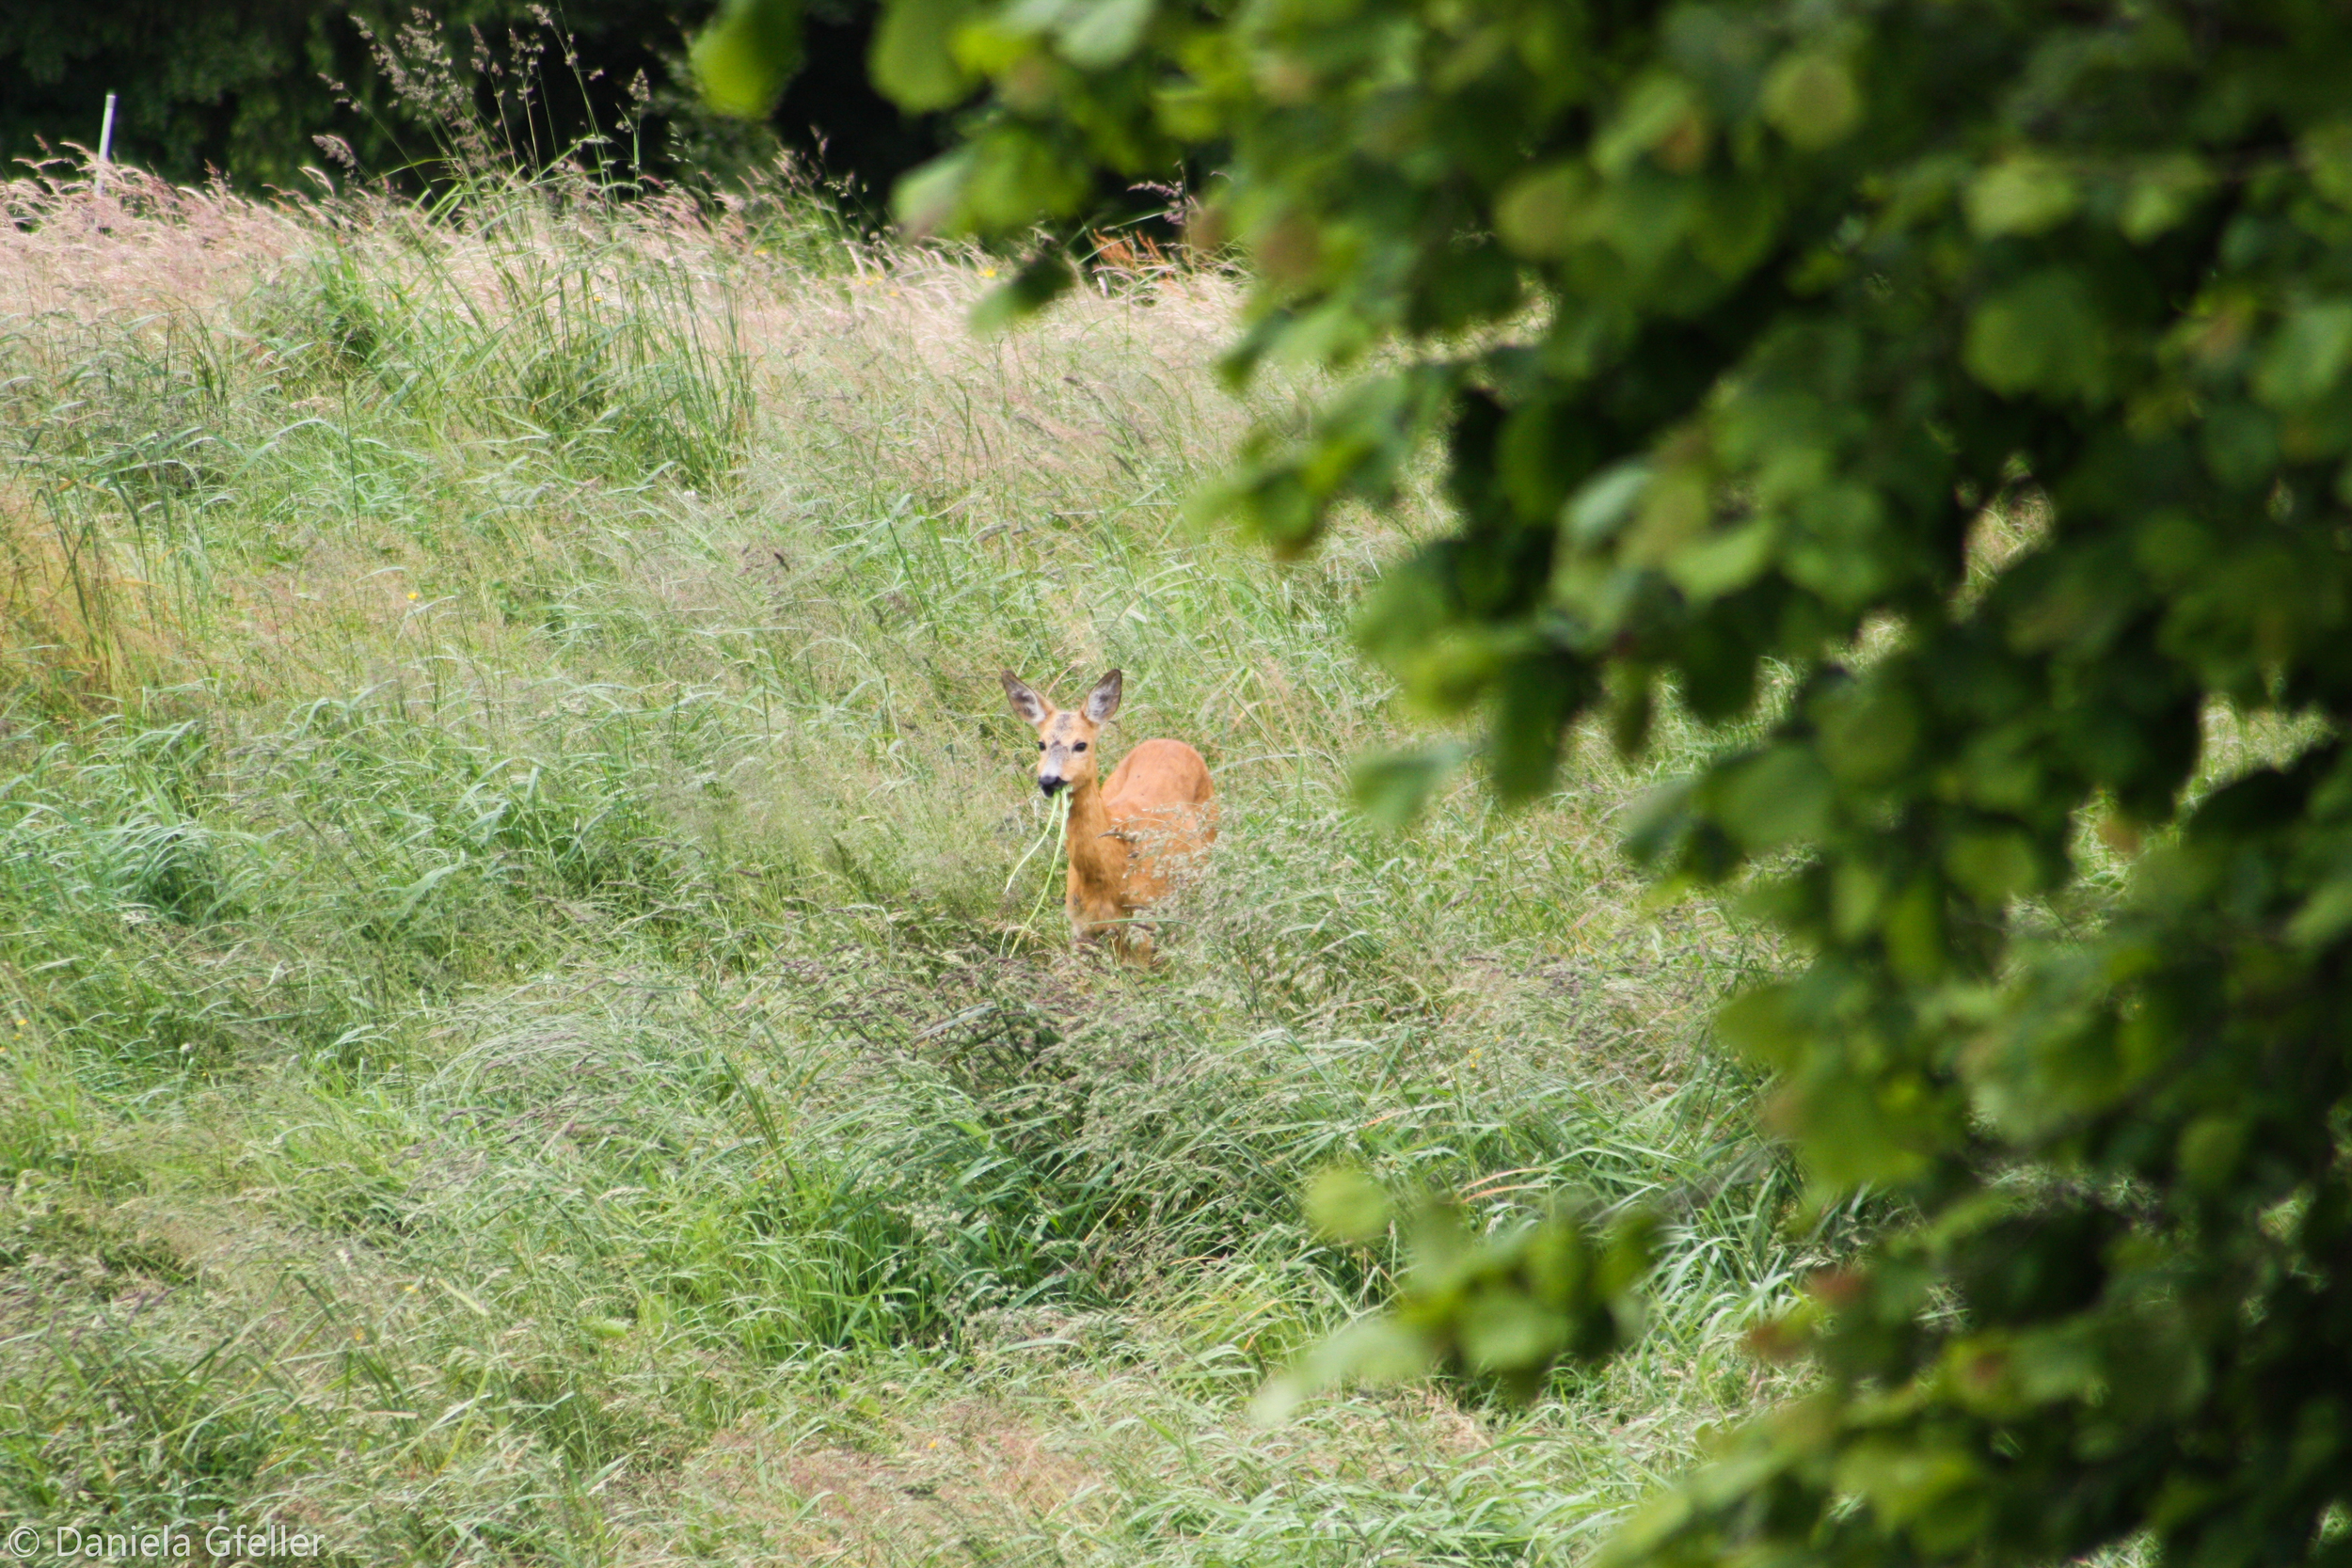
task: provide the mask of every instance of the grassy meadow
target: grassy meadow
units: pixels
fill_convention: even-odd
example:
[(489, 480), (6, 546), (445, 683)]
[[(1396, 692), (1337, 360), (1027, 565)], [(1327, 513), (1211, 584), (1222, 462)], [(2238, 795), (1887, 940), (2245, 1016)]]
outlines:
[[(1502, 816), (1466, 782), (1410, 834), (1377, 834), (1348, 805), (1350, 759), (1414, 733), (1349, 638), (1352, 605), (1435, 504), (1355, 520), (1297, 566), (1179, 522), (1178, 506), (1253, 419), (1300, 418), (1311, 381), (1225, 392), (1214, 372), (1239, 292), (1216, 273), (1113, 267), (1038, 323), (985, 340), (964, 326), (993, 266), (977, 254), (861, 245), (789, 190), (714, 214), (564, 187), (486, 186), (438, 214), (360, 198), (262, 205), (119, 176), (103, 196), (75, 182), (5, 186), (0, 305), (0, 1517), (91, 1530), (264, 1520), (323, 1535), (340, 1562), (1331, 1565), (1573, 1562), (1637, 1497), (1772, 1389), (1741, 1331), (1805, 1262), (1788, 1171), (1753, 1135), (1752, 1085), (1708, 1052), (1708, 1011), (1772, 950), (1707, 903), (1651, 909), (1615, 850), (1627, 808), (1656, 782), (1588, 737), (1541, 809)], [(1391, 1256), (1319, 1243), (1298, 1215), (1302, 1182), (1342, 1158), (1505, 1224), (1562, 1190), (1652, 1203), (1672, 1219), (1644, 1347), (1519, 1410), (1457, 1386), (1350, 1391), (1262, 1428), (1248, 1408), (1267, 1372), (1382, 1296)], [(1071, 952), (1030, 736), (1004, 708), (1000, 666), (1066, 701), (1114, 663), (1127, 678), (1109, 749), (1168, 734), (1204, 752), (1223, 800), (1223, 841), (1146, 974)], [(1682, 771), (1703, 739), (1666, 722), (1649, 769)]]

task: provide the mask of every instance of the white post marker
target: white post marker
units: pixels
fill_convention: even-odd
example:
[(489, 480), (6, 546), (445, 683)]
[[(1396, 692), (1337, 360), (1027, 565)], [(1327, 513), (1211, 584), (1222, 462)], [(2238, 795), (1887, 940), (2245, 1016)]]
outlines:
[(118, 95), (110, 90), (105, 97), (101, 135), (94, 182), (94, 195), (103, 195), (111, 150), (111, 138)]

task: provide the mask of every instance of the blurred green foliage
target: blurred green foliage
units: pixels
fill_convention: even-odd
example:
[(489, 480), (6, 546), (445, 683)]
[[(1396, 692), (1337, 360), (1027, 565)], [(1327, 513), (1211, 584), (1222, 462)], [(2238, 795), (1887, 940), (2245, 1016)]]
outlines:
[[(1428, 707), (1487, 714), (1486, 764), (1506, 799), (1547, 790), (1567, 724), (1595, 708), (1635, 748), (1661, 687), (1706, 720), (1766, 712), (1768, 730), (1657, 802), (1633, 845), (1672, 886), (1744, 882), (1810, 960), (1730, 1006), (1722, 1032), (1778, 1077), (1774, 1113), (1805, 1159), (1817, 1204), (1875, 1189), (1909, 1215), (1758, 1342), (1818, 1366), (1818, 1393), (1758, 1424), (1618, 1536), (1614, 1563), (2060, 1560), (2146, 1531), (2172, 1564), (2344, 1560), (2352, 1472), (2352, 753), (2341, 737), (2352, 674), (2352, 12), (2305, 0), (2126, 0), (2059, 7), (1975, 0), (1831, 0), (1631, 6), (1563, 0), (891, 0), (873, 67), (906, 104), (971, 103), (966, 144), (901, 188), (902, 212), (923, 224), (1003, 235), (1084, 219), (1101, 169), (1143, 178), (1208, 145), (1229, 150), (1195, 239), (1248, 251), (1255, 305), (1230, 370), (1309, 361), (1356, 374), (1304, 435), (1261, 436), (1213, 504), (1286, 552), (1307, 548), (1337, 505), (1388, 500), (1420, 451), (1440, 444), (1457, 526), (1393, 567), (1363, 626), (1367, 644)], [(1455, 1315), (1407, 1306), (1395, 1324), (1504, 1374), (1543, 1365), (1575, 1337), (1530, 1331), (1491, 1271), (1439, 1258)], [(2213, 714), (2284, 715), (2290, 753), (2189, 800)], [(1369, 773), (1375, 810), (1401, 816), (1442, 768), (1388, 764)], [(1518, 1295), (1572, 1323), (1603, 1308), (1610, 1271), (1584, 1269), (1579, 1291)]]

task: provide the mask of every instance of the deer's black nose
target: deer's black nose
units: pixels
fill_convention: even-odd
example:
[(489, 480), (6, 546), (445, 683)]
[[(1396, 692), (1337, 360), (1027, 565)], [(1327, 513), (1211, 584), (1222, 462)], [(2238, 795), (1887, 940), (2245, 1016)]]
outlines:
[(1041, 777), (1039, 781), (1039, 787), (1046, 796), (1051, 797), (1066, 785), (1067, 781), (1057, 777)]

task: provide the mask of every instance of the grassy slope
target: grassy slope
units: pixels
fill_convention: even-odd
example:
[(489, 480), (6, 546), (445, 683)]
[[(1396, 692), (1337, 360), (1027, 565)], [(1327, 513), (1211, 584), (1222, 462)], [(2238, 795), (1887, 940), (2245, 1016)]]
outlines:
[[(127, 183), (129, 210), (17, 187), (34, 228), (0, 231), (0, 528), (8, 547), (0, 787), (0, 1513), (143, 1528), (230, 1511), (322, 1529), (351, 1560), (1314, 1563), (1560, 1560), (1762, 1386), (1738, 1329), (1792, 1266), (1772, 1230), (1789, 1192), (1747, 1135), (1743, 1087), (1701, 1049), (1707, 1006), (1758, 953), (1704, 906), (1647, 913), (1613, 852), (1620, 811), (1646, 784), (1588, 744), (1545, 809), (1502, 818), (1460, 790), (1414, 835), (1378, 837), (1344, 803), (1348, 758), (1403, 733), (1346, 635), (1355, 595), (1422, 515), (1360, 522), (1299, 568), (1177, 528), (1173, 506), (1248, 420), (1209, 372), (1234, 301), (1216, 278), (1142, 278), (993, 341), (963, 332), (979, 262), (852, 252), (781, 207), (719, 231), (660, 210), (553, 218), (531, 199), (487, 200), (462, 238), (358, 205), (289, 215)], [(1322, 1248), (1295, 1217), (1303, 1176), (1343, 1154), (1505, 1219), (1557, 1187), (1664, 1196), (1680, 1219), (1645, 1348), (1522, 1414), (1423, 1387), (1322, 1401), (1273, 1432), (1244, 1414), (1264, 1370), (1376, 1296), (1383, 1259)], [(1168, 733), (1198, 744), (1217, 771), (1226, 837), (1157, 974), (1125, 974), (1069, 954), (1025, 733), (1001, 707), (1000, 665), (1066, 696), (1116, 662), (1130, 694), (1112, 743)], [(1669, 731), (1656, 766), (1685, 766), (1696, 738)]]

